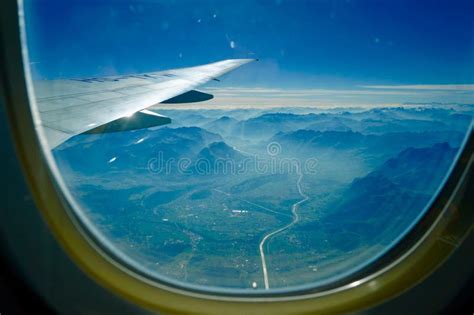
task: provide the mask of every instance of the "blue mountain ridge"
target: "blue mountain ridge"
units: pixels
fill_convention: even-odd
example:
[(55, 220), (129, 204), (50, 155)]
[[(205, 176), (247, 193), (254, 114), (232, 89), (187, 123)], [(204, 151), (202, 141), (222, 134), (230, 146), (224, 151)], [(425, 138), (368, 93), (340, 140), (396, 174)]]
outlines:
[[(330, 212), (325, 218), (325, 222), (337, 222), (337, 225), (326, 225), (327, 233), (353, 233), (359, 236), (369, 244), (374, 242), (381, 243), (398, 235), (413, 221), (423, 208), (427, 206), (430, 199), (436, 191), (442, 179), (447, 173), (458, 149), (450, 147), (448, 143), (439, 143), (430, 147), (420, 148), (409, 148), (401, 152), (395, 157), (388, 160), (374, 171), (363, 177), (354, 179)], [(344, 244), (334, 244), (334, 246), (341, 246), (346, 249)]]

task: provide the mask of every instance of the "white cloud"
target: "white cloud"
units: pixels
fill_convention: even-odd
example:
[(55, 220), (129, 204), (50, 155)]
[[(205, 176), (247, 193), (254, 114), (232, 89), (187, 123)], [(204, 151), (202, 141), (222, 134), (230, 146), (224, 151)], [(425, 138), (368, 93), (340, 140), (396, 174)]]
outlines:
[(359, 87), (370, 89), (380, 89), (391, 90), (395, 89), (400, 90), (433, 90), (456, 91), (474, 91), (474, 84), (440, 84), (436, 85), (420, 84), (413, 85), (373, 85), (361, 86)]
[(391, 106), (400, 106), (406, 103), (465, 103), (474, 104), (474, 85), (442, 85), (443, 89), (433, 85), (393, 85), (387, 86), (375, 85), (373, 86), (362, 86), (345, 89), (326, 89), (322, 88), (292, 89), (257, 87), (236, 87), (214, 86), (202, 88), (203, 90), (214, 95), (213, 99), (203, 103), (175, 105), (183, 108), (252, 108), (285, 107), (289, 106), (300, 107), (313, 107), (324, 108), (361, 106), (366, 107)]

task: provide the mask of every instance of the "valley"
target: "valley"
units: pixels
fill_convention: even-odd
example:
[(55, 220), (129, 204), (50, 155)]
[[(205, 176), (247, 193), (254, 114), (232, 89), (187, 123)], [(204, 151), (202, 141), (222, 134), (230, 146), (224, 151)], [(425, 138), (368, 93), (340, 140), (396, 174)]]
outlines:
[(310, 108), (295, 108), (224, 110), (159, 110), (163, 114), (173, 118), (171, 125), (156, 128), (99, 135), (78, 135), (55, 150), (54, 155), (72, 194), (99, 231), (113, 243), (116, 248), (141, 264), (145, 270), (163, 279), (213, 287), (244, 290), (275, 289), (312, 283), (321, 284), (359, 269), (383, 253), (418, 220), (441, 183), (455, 158), (472, 118), (472, 107), (415, 107), (319, 110)]

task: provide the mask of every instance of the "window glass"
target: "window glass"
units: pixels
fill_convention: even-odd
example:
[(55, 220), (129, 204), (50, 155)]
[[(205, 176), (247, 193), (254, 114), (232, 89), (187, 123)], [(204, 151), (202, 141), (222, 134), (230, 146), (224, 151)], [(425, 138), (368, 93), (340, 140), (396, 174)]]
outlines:
[[(471, 127), (474, 108), (473, 1), (465, 1), (158, 1), (63, 1), (25, 1), (27, 44), (41, 130), (76, 207), (76, 215), (113, 255), (152, 278), (184, 286), (203, 289), (260, 292), (315, 287), (341, 279), (373, 263), (394, 246), (420, 220), (445, 179)], [(188, 68), (230, 59), (234, 59), (202, 68)]]

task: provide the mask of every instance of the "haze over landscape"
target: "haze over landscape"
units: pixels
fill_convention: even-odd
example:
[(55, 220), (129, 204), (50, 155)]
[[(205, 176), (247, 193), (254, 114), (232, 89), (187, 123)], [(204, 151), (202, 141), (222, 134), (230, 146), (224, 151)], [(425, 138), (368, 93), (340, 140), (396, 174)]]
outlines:
[(135, 259), (152, 272), (189, 283), (227, 288), (280, 288), (324, 281), (363, 265), (390, 247), (421, 215), (451, 166), (471, 121), (473, 110), (472, 106), (423, 106), (396, 108), (315, 110), (310, 108), (296, 108), (229, 110), (163, 110), (159, 112), (175, 118), (171, 125), (146, 130), (100, 135), (79, 135), (55, 150), (55, 156), (72, 193), (92, 220), (119, 249)]

